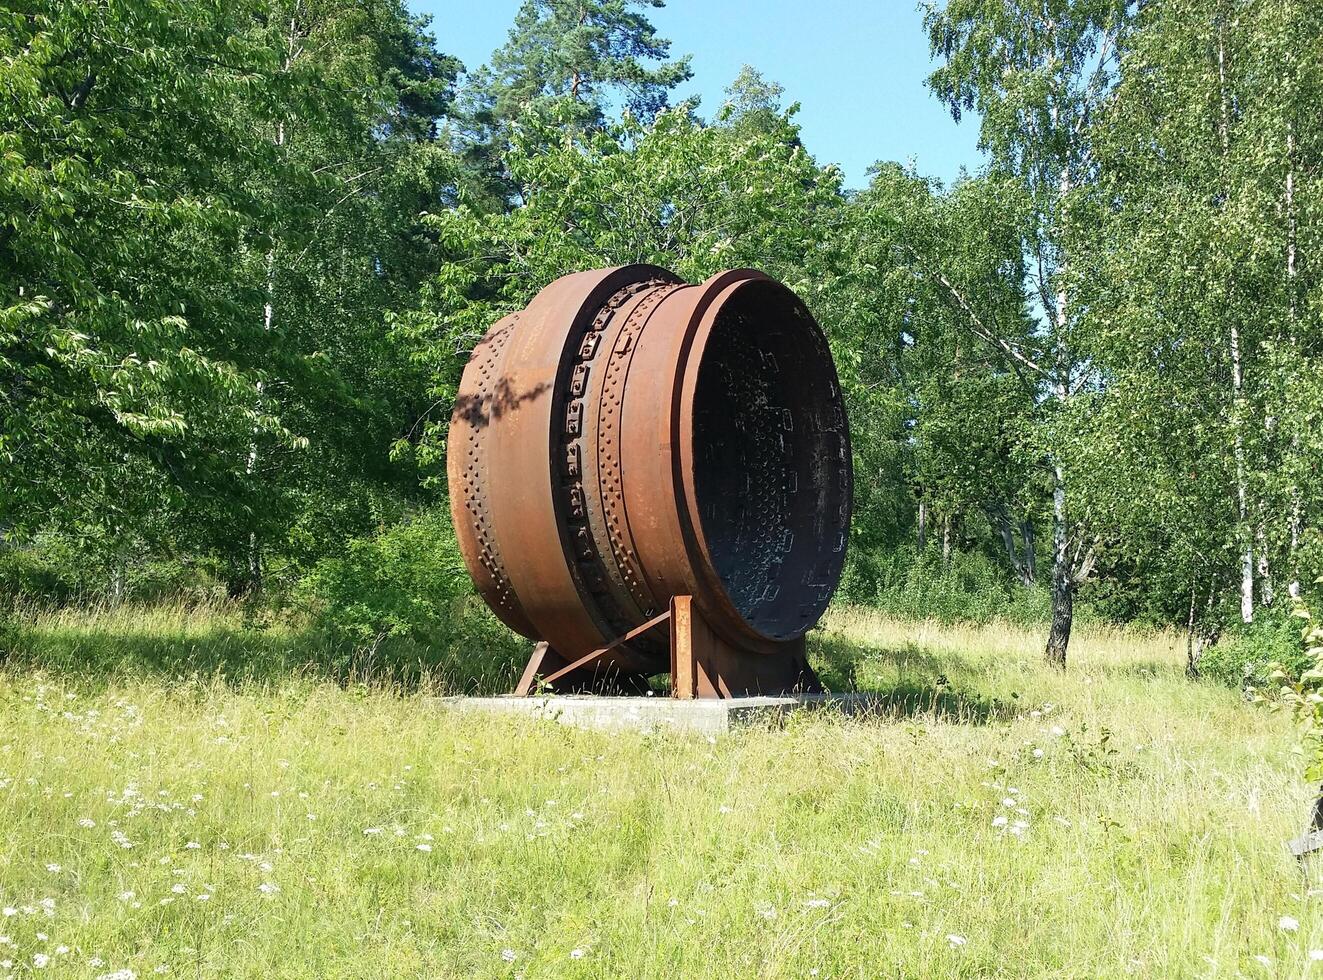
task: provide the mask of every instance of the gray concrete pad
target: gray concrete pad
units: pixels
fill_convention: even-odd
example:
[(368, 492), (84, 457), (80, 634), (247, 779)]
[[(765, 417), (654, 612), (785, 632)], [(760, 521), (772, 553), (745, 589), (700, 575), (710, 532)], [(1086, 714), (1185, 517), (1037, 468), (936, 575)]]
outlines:
[(432, 699), (440, 709), (465, 713), (529, 718), (602, 731), (663, 731), (718, 735), (740, 727), (781, 725), (793, 712), (829, 710), (841, 714), (865, 714), (877, 705), (877, 697), (866, 694), (809, 694), (792, 696), (681, 700), (664, 697), (548, 696), (454, 697)]

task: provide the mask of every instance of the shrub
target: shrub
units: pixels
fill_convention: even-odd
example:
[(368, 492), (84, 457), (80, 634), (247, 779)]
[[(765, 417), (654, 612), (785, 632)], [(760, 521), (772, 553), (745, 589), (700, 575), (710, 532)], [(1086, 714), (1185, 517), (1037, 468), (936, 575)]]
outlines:
[(0, 605), (19, 600), (38, 599), (57, 604), (70, 601), (78, 590), (78, 583), (70, 572), (70, 565), (60, 561), (50, 553), (28, 548), (6, 548), (0, 551)]
[(884, 553), (852, 554), (838, 596), (846, 602), (870, 606), (900, 618), (983, 623), (998, 620), (1024, 625), (1038, 625), (1050, 619), (1050, 595), (1042, 586), (1024, 587), (1011, 579), (1005, 567), (979, 552), (954, 552), (947, 562), (934, 552), (917, 553), (910, 547)]
[(433, 507), (370, 536), (351, 539), (342, 555), (321, 559), (299, 585), (296, 596), (312, 608), (318, 622), (336, 636), (358, 643), (375, 643), (389, 636), (408, 637), (434, 644), (446, 641), (455, 629), (457, 600), (471, 592), (468, 577), (446, 509)]
[(1279, 669), (1290, 679), (1298, 679), (1311, 664), (1301, 643), (1300, 621), (1283, 607), (1260, 607), (1252, 624), (1238, 624), (1228, 629), (1219, 642), (1207, 649), (1199, 662), (1200, 675), (1238, 687), (1262, 687), (1268, 684), (1274, 671)]
[[(1277, 703), (1291, 708), (1300, 729), (1301, 748), (1305, 761), (1305, 778), (1317, 782), (1323, 778), (1323, 627), (1315, 622), (1308, 607), (1302, 603), (1294, 612), (1297, 649), (1303, 668), (1293, 673), (1280, 664), (1273, 671), (1269, 679), (1280, 684)], [(1313, 829), (1318, 830), (1323, 800), (1322, 796), (1314, 805)], [(1262, 694), (1256, 700), (1267, 700)]]
[(72, 605), (90, 605), (123, 601), (145, 603), (173, 600), (202, 603), (219, 598), (223, 588), (205, 560), (153, 555), (138, 541), (117, 551), (107, 546), (105, 538), (45, 532), (22, 545), (0, 549), (0, 600), (48, 608)]

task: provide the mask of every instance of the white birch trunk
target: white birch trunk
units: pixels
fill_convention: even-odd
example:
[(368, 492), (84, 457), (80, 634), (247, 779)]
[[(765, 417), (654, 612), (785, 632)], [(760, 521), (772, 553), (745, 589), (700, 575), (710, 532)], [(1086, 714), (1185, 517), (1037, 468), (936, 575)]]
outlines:
[[(1285, 207), (1287, 222), (1286, 274), (1287, 284), (1289, 337), (1292, 350), (1296, 350), (1298, 345), (1297, 326), (1297, 254), (1297, 217), (1295, 207), (1294, 135), (1288, 124), (1287, 145), (1287, 167), (1285, 179)], [(1300, 598), (1301, 590), (1297, 557), (1302, 524), (1303, 503), (1299, 485), (1294, 485), (1291, 491), (1292, 502), (1288, 528), (1289, 532), (1290, 579), (1287, 592), (1293, 601)], [(1299, 436), (1292, 419), (1292, 455), (1299, 456)]]
[[(1052, 619), (1045, 655), (1049, 665), (1064, 669), (1072, 627), (1074, 580), (1069, 548), (1066, 477), (1060, 459), (1053, 460), (1053, 518)], [(1064, 406), (1070, 397), (1070, 362), (1066, 347), (1069, 316), (1069, 299), (1066, 282), (1067, 265), (1063, 249), (1057, 268), (1057, 289), (1055, 297), (1054, 323), (1056, 358), (1053, 394)], [(1062, 218), (1062, 236), (1064, 240), (1065, 213), (1068, 196), (1072, 188), (1072, 177), (1069, 166), (1064, 166), (1059, 181), (1059, 202)]]
[[(1252, 534), (1248, 518), (1249, 509), (1245, 442), (1244, 437), (1244, 382), (1240, 330), (1233, 312), (1229, 330), (1229, 345), (1232, 369), (1233, 404), (1232, 415), (1233, 439), (1236, 479), (1237, 513), (1237, 534), (1240, 551), (1240, 601), (1242, 620), (1246, 623), (1252, 622), (1254, 613), (1254, 563)], [(1224, 182), (1229, 185), (1227, 170), (1229, 163), (1229, 100), (1226, 77), (1226, 56), (1224, 39), (1219, 26), (1217, 57), (1220, 105), (1219, 133), (1221, 142)]]
[[(273, 330), (276, 293), (275, 249), (273, 244), (268, 250), (265, 257), (266, 268), (265, 299), (263, 310), (263, 332), (268, 334)], [(248, 569), (249, 589), (254, 592), (260, 592), (262, 587), (262, 568), (260, 544), (255, 530), (250, 530), (248, 542)], [(283, 62), (282, 71), (287, 73), (294, 62), (297, 37), (297, 9), (290, 22), (286, 57)], [(256, 429), (245, 468), (245, 475), (251, 480), (257, 469), (259, 455)], [(286, 127), (283, 119), (277, 123), (274, 145), (278, 148), (284, 147), (286, 142)], [(256, 387), (259, 406), (264, 392), (264, 385), (260, 380)]]
[(1260, 604), (1264, 606), (1272, 606), (1274, 599), (1274, 588), (1271, 571), (1266, 535), (1264, 528), (1261, 524), (1256, 531), (1255, 542)]

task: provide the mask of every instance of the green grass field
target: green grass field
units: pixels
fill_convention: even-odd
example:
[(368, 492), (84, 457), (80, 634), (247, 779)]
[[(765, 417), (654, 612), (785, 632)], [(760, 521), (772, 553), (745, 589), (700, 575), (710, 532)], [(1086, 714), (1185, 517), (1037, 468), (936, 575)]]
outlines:
[(372, 675), (370, 664), (320, 663), (314, 643), (290, 625), (245, 628), (235, 612), (163, 608), (29, 616), (0, 682), (0, 975), (94, 976), (409, 977), (1293, 977), (1322, 972), (1323, 914), (1283, 841), (1299, 832), (1311, 794), (1299, 778), (1289, 720), (1243, 702), (1235, 690), (1184, 680), (1177, 638), (1084, 629), (1077, 634), (1066, 676), (1042, 668), (1037, 633), (890, 621), (862, 611), (837, 610), (813, 640), (822, 672), (833, 684), (885, 692), (885, 710), (870, 720), (796, 719), (784, 730), (752, 730), (721, 738), (590, 734), (560, 727), (448, 716), (429, 707), (426, 696), (448, 687), (500, 686), (513, 668), (508, 654), (481, 664), (476, 685), (454, 665)]

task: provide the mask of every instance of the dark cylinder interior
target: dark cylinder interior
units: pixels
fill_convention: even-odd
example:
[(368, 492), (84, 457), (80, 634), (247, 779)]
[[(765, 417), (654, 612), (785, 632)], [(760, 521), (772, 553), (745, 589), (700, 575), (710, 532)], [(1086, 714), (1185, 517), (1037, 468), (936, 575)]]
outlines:
[(694, 484), (699, 520), (713, 566), (737, 612), (757, 633), (779, 641), (803, 635), (823, 614), (841, 574), (849, 516), (849, 473), (848, 444), (840, 393), (825, 337), (794, 294), (775, 282), (760, 280), (744, 284), (724, 301), (702, 352), (694, 398)]

